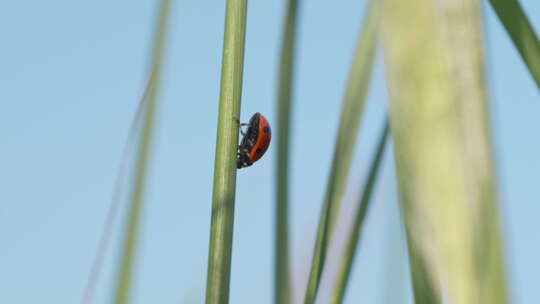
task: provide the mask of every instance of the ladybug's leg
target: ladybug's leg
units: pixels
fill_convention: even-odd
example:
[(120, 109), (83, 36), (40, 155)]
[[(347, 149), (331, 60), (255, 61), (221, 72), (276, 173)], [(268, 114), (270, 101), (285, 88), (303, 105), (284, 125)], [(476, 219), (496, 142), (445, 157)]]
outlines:
[(250, 124), (246, 123), (241, 123), (238, 118), (234, 118), (234, 119), (240, 127), (244, 126), (248, 126), (249, 128)]
[(240, 126), (240, 131), (242, 135), (246, 135), (246, 132), (243, 131), (241, 127), (243, 126), (247, 126), (249, 129), (250, 125), (245, 123), (241, 123)]
[(240, 147), (238, 148), (237, 157), (240, 158), (246, 158), (249, 153), (249, 150), (246, 148)]
[(241, 160), (242, 162), (242, 167), (247, 167), (252, 165), (252, 162), (248, 159), (250, 158), (245, 157), (247, 158), (245, 158)]
[(239, 147), (237, 154), (237, 168), (241, 168), (246, 167), (251, 165), (252, 163), (249, 159), (248, 154), (249, 156), (249, 149), (243, 147)]
[(247, 127), (251, 126), (247, 123), (241, 123), (238, 118), (234, 118), (237, 123), (238, 124), (240, 129), (240, 133), (244, 136), (246, 134), (242, 129), (242, 127), (247, 126)]

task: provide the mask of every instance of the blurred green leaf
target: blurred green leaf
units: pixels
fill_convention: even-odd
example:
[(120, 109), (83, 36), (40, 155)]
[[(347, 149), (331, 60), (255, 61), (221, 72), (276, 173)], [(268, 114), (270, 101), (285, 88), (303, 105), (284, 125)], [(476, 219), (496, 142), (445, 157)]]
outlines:
[(338, 214), (349, 171), (353, 150), (355, 146), (360, 122), (363, 111), (365, 98), (369, 85), (376, 45), (376, 33), (377, 11), (372, 3), (367, 10), (364, 20), (362, 30), (359, 36), (347, 83), (341, 111), (340, 122), (330, 174), (328, 180), (326, 193), (319, 220), (316, 240), (308, 283), (305, 296), (305, 303), (309, 304), (315, 301), (325, 263), (328, 247), (336, 218)]
[(382, 160), (387, 140), (388, 132), (388, 122), (385, 121), (383, 130), (380, 136), (375, 156), (371, 164), (368, 176), (361, 195), (353, 223), (347, 237), (343, 254), (339, 266), (330, 303), (337, 304), (342, 303), (352, 268), (354, 259), (365, 217), (370, 205), (371, 198)]
[(540, 89), (540, 43), (531, 25), (520, 4), (517, 0), (489, 0), (492, 6), (510, 37), (514, 43), (537, 85)]
[(115, 302), (118, 304), (128, 303), (133, 276), (133, 267), (139, 235), (140, 225), (140, 220), (145, 192), (147, 175), (147, 171), (150, 155), (153, 135), (154, 121), (157, 104), (163, 53), (165, 48), (167, 26), (170, 8), (170, 1), (164, 0), (161, 3), (157, 20), (157, 25), (154, 40), (150, 76), (148, 84), (148, 100), (146, 104), (142, 128), (142, 132), (137, 154), (137, 162), (135, 170), (135, 180), (132, 192), (123, 247), (116, 291)]
[(492, 163), (491, 148), (484, 79), (480, 2), (467, 0), (439, 0), (436, 5), (430, 0), (407, 2), (399, 0), (384, 0), (382, 31), (385, 50), (391, 105), (391, 128), (395, 150), (395, 158), (400, 196), (407, 234), (415, 299), (417, 303), (506, 304), (506, 292)]
[(122, 201), (121, 197), (123, 186), (127, 179), (127, 172), (129, 160), (134, 146), (138, 138), (144, 110), (147, 105), (149, 89), (149, 82), (147, 82), (143, 95), (139, 101), (135, 115), (132, 121), (126, 141), (120, 157), (121, 160), (119, 166), (107, 215), (96, 252), (92, 263), (85, 287), (81, 300), (81, 304), (91, 304), (100, 275), (103, 270), (103, 264), (107, 250), (110, 246), (112, 233), (119, 213)]
[(278, 97), (278, 124), (276, 136), (277, 142), (276, 178), (275, 246), (274, 273), (275, 304), (290, 304), (289, 251), (288, 194), (288, 183), (289, 157), (291, 106), (291, 99), (293, 84), (294, 57), (296, 41), (297, 23), (298, 8), (299, 4), (297, 0), (289, 0), (286, 8), (285, 21), (283, 32), (279, 70)]

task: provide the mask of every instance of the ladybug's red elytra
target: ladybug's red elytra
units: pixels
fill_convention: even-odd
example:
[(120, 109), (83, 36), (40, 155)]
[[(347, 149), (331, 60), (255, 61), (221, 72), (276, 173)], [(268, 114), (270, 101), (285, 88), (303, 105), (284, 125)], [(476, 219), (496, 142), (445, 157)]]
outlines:
[(238, 169), (251, 166), (255, 162), (261, 158), (267, 150), (269, 146), (271, 138), (271, 131), (270, 126), (266, 118), (261, 114), (257, 112), (251, 118), (248, 124), (240, 124), (240, 127), (244, 126), (248, 127), (245, 133), (241, 130), (243, 137), (238, 148), (237, 157), (237, 167)]

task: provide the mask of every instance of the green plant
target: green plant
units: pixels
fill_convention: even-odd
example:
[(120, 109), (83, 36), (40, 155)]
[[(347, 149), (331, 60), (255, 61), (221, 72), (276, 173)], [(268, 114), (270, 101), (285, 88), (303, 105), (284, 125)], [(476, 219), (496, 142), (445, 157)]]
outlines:
[(234, 210), (236, 179), (236, 156), (238, 141), (238, 120), (240, 116), (240, 105), (242, 84), (247, 0), (227, 0), (221, 79), (221, 85), (215, 161), (211, 229), (206, 292), (206, 304), (229, 303), (229, 287), (234, 216)]
[[(321, 210), (307, 288), (305, 292), (305, 303), (315, 303), (343, 196), (363, 111), (378, 40), (381, 38), (390, 96), (390, 131), (386, 124), (378, 146), (351, 230), (348, 236), (334, 288), (332, 303), (342, 303), (344, 297), (373, 188), (381, 162), (387, 136), (392, 134), (401, 211), (406, 231), (415, 303), (507, 303), (507, 296), (498, 216), (485, 83), (483, 71), (482, 21), (479, 0), (457, 0), (422, 1), (382, 0), (370, 2), (354, 54), (344, 94), (333, 157)], [(247, 6), (247, 0), (227, 0), (224, 34), (220, 97), (216, 147), (206, 297), (207, 304), (229, 303), (230, 278), (236, 180), (236, 158), (242, 85)], [(276, 178), (275, 265), (275, 303), (289, 303), (291, 299), (289, 268), (289, 226), (288, 217), (290, 124), (292, 112), (293, 71), (299, 9), (299, 0), (288, 0), (286, 11), (279, 68)], [(155, 35), (150, 75), (142, 105), (144, 117), (135, 118), (135, 125), (142, 124), (136, 167), (119, 268), (115, 299), (117, 304), (128, 303), (140, 227), (158, 96), (163, 52), (165, 48), (169, 1), (162, 0)], [(536, 82), (540, 88), (540, 44), (518, 1), (489, 0)]]

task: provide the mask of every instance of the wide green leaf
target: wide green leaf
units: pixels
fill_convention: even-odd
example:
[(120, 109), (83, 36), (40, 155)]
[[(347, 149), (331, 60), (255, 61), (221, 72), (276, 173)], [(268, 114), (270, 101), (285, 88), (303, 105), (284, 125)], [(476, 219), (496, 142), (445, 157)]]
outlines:
[(507, 302), (498, 218), (484, 78), (480, 2), (468, 0), (417, 0), (413, 1), (383, 0), (383, 19), (382, 28), (391, 103), (391, 128), (395, 149), (395, 159), (401, 203), (407, 234), (414, 292), (416, 303), (451, 303), (470, 304), (485, 303), (502, 304)]

